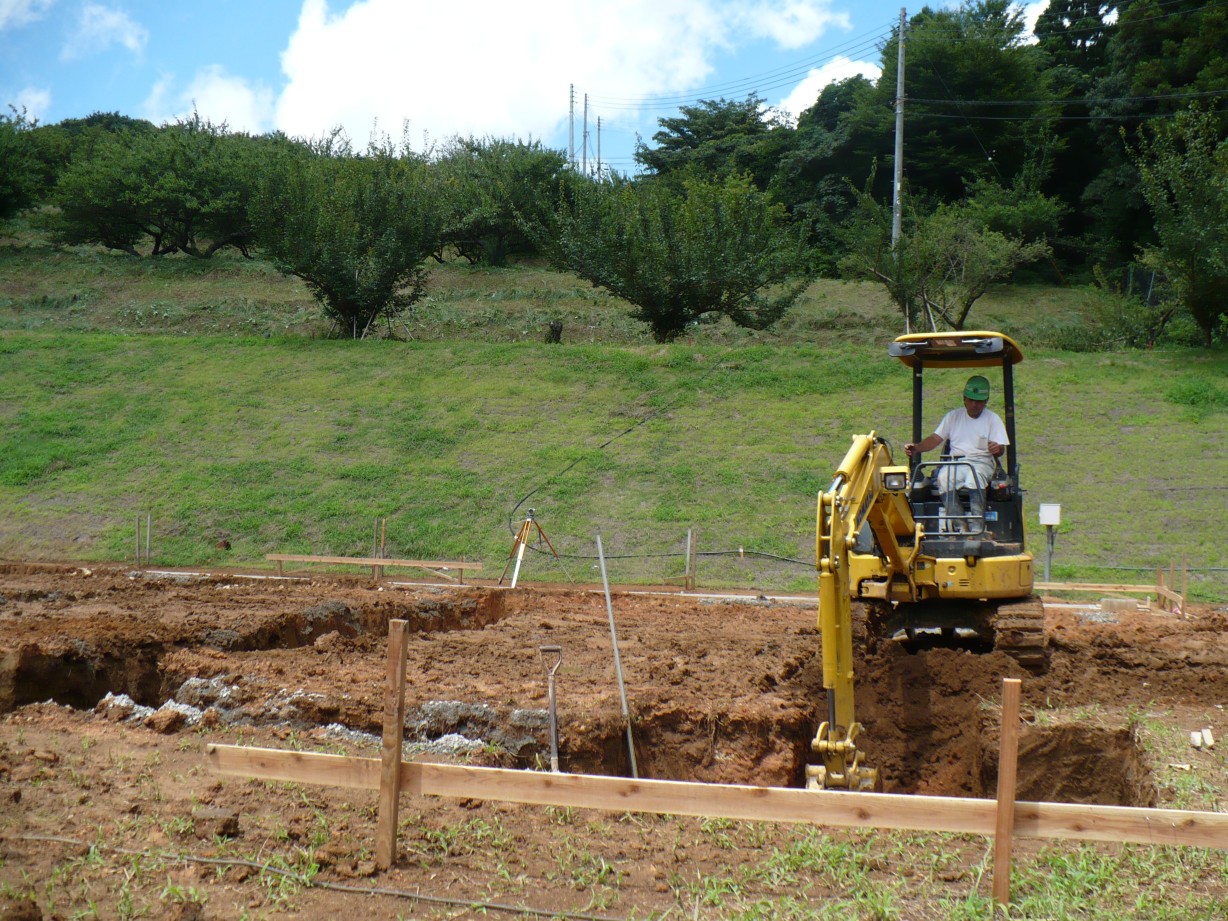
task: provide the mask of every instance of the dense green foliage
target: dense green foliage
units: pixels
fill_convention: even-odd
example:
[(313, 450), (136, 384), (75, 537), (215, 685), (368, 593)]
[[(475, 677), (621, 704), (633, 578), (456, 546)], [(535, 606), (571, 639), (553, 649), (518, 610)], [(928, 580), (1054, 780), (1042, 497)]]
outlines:
[(33, 147), (29, 140), (31, 125), (24, 112), (13, 109), (11, 115), (0, 114), (0, 220), (5, 220), (32, 206), (36, 200), (38, 188), (38, 169)]
[(552, 257), (560, 265), (635, 306), (634, 318), (648, 323), (657, 342), (673, 341), (691, 325), (710, 316), (726, 316), (739, 326), (760, 330), (778, 321), (800, 294), (800, 285), (769, 291), (794, 279), (802, 262), (797, 236), (785, 226), (784, 209), (754, 189), (748, 177), (730, 176), (721, 183), (684, 179), (678, 192), (664, 182), (577, 184), (550, 228)]
[(654, 147), (638, 142), (635, 153), (636, 161), (649, 172), (662, 178), (699, 177), (721, 180), (734, 175), (751, 174), (760, 190), (766, 187), (784, 151), (788, 132), (780, 131), (786, 125), (779, 114), (765, 108), (765, 102), (753, 92), (744, 100), (701, 100), (698, 104), (680, 106), (680, 116), (659, 118), (660, 129), (653, 135)]
[[(692, 201), (696, 190), (745, 181), (781, 209), (805, 244), (809, 271), (883, 280), (910, 323), (963, 326), (986, 289), (1026, 265), (1031, 278), (1100, 283), (1111, 296), (1142, 296), (1148, 340), (1168, 322), (1194, 322), (1208, 343), (1223, 338), (1222, 308), (1206, 293), (1219, 283), (1204, 256), (1198, 284), (1177, 251), (1175, 224), (1162, 202), (1178, 197), (1172, 182), (1155, 179), (1170, 122), (1193, 103), (1206, 105), (1205, 141), (1213, 147), (1228, 135), (1219, 100), (1228, 92), (1228, 11), (1197, 0), (1052, 0), (1029, 37), (1019, 7), (1004, 0), (970, 0), (957, 7), (924, 7), (884, 35), (878, 81), (855, 77), (827, 86), (800, 114), (774, 110), (754, 91), (741, 99), (700, 99), (659, 120), (659, 130), (634, 153), (644, 175), (616, 183), (612, 195), (583, 191), (560, 151), (509, 138), (453, 138), (424, 158), (396, 152), (419, 195), (406, 197), (406, 184), (372, 168), (370, 153), (335, 146), (312, 170), (336, 172), (328, 205), (344, 215), (325, 219), (320, 195), (268, 197), (287, 185), (286, 164), (308, 164), (328, 143), (233, 134), (198, 118), (160, 127), (113, 112), (37, 126), (16, 113), (0, 120), (0, 219), (34, 208), (63, 244), (99, 244), (132, 254), (211, 256), (224, 248), (273, 257), (280, 267), (308, 279), (325, 310), (349, 336), (369, 327), (375, 315), (395, 316), (416, 300), (426, 270), (392, 266), (397, 259), (452, 258), (498, 267), (540, 254), (544, 227), (579, 227), (577, 206), (637, 196), (661, 213), (666, 201)], [(782, 277), (734, 257), (740, 280), (716, 293), (710, 272), (695, 273), (695, 246), (710, 246), (708, 264), (731, 258), (719, 234), (657, 248), (665, 257), (691, 260), (683, 270), (651, 259), (613, 274), (586, 267), (580, 274), (636, 303), (659, 336), (677, 336), (680, 321), (656, 319), (666, 290), (675, 303), (688, 278), (705, 289), (672, 306), (684, 325), (713, 310), (757, 326), (780, 316), (784, 301), (753, 303), (725, 290), (756, 291)], [(911, 237), (886, 251), (879, 216), (893, 195), (897, 52), (907, 48), (902, 199)], [(1213, 157), (1177, 210), (1216, 227), (1224, 163)], [(606, 237), (589, 245), (616, 256), (629, 231), (609, 214), (588, 223)], [(1138, 327), (1092, 331), (1087, 342), (1135, 341)], [(395, 216), (408, 203), (424, 225), (415, 234)], [(309, 229), (315, 242), (291, 243), (282, 226)], [(570, 251), (563, 265), (582, 265), (575, 241), (552, 252)], [(369, 280), (339, 281), (361, 261)], [(1139, 288), (1132, 281), (1144, 265), (1157, 273)], [(361, 239), (341, 242), (357, 220)], [(256, 226), (263, 227), (264, 251), (254, 245)], [(763, 253), (763, 262), (778, 262), (775, 246)]]
[(447, 207), (436, 178), (423, 161), (388, 144), (372, 144), (362, 156), (354, 156), (345, 142), (336, 137), (313, 148), (286, 147), (266, 169), (252, 209), (260, 246), (279, 269), (302, 279), (344, 335), (363, 338), (378, 318), (392, 319), (422, 297), (425, 278), (424, 261), (438, 249)]
[(57, 240), (69, 244), (93, 243), (137, 255), (137, 246), (149, 240), (152, 256), (180, 253), (206, 259), (223, 247), (233, 246), (246, 254), (252, 238), (248, 206), (265, 142), (231, 134), (196, 115), (156, 132), (121, 131), (99, 135), (85, 151), (76, 155), (58, 182), (55, 200), (59, 210), (49, 221)]
[(570, 177), (565, 156), (560, 152), (544, 148), (540, 142), (519, 142), (497, 139), (456, 138), (447, 147), (437, 162), (449, 194), (450, 214), (440, 242), (470, 262), (499, 266), (507, 265), (509, 257), (529, 255), (536, 250), (523, 225), (538, 226), (548, 221), (551, 207), (560, 185)]
[(1143, 194), (1155, 216), (1158, 243), (1147, 251), (1147, 261), (1164, 272), (1203, 333), (1205, 342), (1209, 347), (1225, 312), (1225, 296), (1228, 290), (1228, 142), (1218, 138), (1214, 118), (1205, 112), (1187, 110), (1179, 113), (1171, 123), (1159, 123), (1152, 134), (1141, 132), (1136, 164), (1141, 177)]
[(979, 183), (974, 194), (962, 201), (940, 204), (932, 211), (920, 212), (909, 204), (899, 240), (893, 243), (891, 210), (866, 191), (858, 195), (858, 210), (842, 231), (847, 253), (842, 264), (849, 277), (871, 279), (882, 283), (911, 330), (924, 318), (926, 328), (937, 329), (939, 320), (951, 329), (964, 329), (974, 304), (985, 295), (993, 283), (1009, 277), (1018, 268), (1050, 254), (1042, 231), (1057, 220), (1058, 208), (1041, 194), (1025, 190), (1006, 190), (991, 183)]

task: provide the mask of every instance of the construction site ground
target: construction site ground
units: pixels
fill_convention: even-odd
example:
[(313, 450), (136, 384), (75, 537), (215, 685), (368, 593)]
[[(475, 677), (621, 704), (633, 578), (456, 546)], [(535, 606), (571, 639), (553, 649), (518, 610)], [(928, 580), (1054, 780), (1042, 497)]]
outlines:
[[(727, 918), (731, 917), (965, 917), (950, 906), (983, 904), (989, 893), (991, 842), (972, 836), (891, 833), (525, 806), (489, 801), (402, 797), (398, 858), (389, 872), (375, 869), (376, 792), (216, 776), (201, 755), (209, 742), (379, 757), (389, 619), (409, 621), (406, 758), (542, 770), (549, 767), (547, 684), (540, 646), (562, 647), (557, 679), (560, 760), (563, 771), (627, 775), (630, 769), (605, 596), (583, 587), (436, 586), (321, 573), (283, 579), (212, 573), (159, 573), (119, 567), (0, 563), (0, 918), (491, 917)], [(880, 768), (887, 792), (993, 798), (1000, 689), (1004, 676), (1024, 681), (1018, 799), (1221, 810), (1227, 786), (1228, 608), (1193, 604), (1179, 616), (1125, 603), (1082, 605), (1048, 598), (1049, 667), (1035, 675), (967, 638), (921, 637), (913, 647), (887, 638), (858, 651), (858, 704), (868, 761)], [(643, 777), (778, 786), (801, 786), (817, 719), (825, 712), (820, 645), (812, 599), (618, 591), (612, 597), (639, 771)], [(1223, 852), (1191, 861), (1182, 897), (1214, 917), (1228, 917), (1228, 866)], [(1021, 888), (1051, 843), (1020, 839), (1015, 850)], [(1193, 748), (1190, 734), (1206, 729), (1222, 745)], [(868, 904), (854, 892), (878, 893), (883, 905)]]

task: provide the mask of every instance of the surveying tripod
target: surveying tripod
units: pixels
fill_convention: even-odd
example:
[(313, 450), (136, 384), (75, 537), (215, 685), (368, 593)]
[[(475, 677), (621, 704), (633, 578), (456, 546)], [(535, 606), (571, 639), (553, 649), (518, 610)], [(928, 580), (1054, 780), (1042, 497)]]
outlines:
[(504, 570), (498, 582), (501, 586), (507, 574), (508, 568), (514, 566), (510, 588), (516, 588), (520, 568), (531, 535), (535, 527), (538, 536), (549, 548), (555, 559), (559, 559), (558, 555), (548, 537), (540, 525), (535, 519), (535, 510), (530, 508), (524, 521), (521, 525), (517, 533)]

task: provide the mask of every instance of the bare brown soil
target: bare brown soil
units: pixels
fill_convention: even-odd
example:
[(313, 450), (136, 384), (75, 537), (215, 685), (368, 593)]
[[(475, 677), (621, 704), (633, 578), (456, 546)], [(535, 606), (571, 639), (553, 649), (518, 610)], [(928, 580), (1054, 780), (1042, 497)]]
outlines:
[[(333, 918), (357, 905), (370, 917), (478, 917), (459, 906), (289, 886), (259, 867), (271, 858), (319, 866), (317, 881), (567, 912), (643, 918), (700, 905), (691, 882), (796, 842), (807, 829), (554, 810), (470, 801), (405, 800), (398, 864), (386, 874), (373, 871), (374, 794), (215, 777), (204, 766), (200, 748), (209, 741), (378, 755), (388, 620), (409, 621), (408, 756), (532, 768), (549, 761), (542, 644), (563, 648), (557, 680), (562, 770), (626, 775), (629, 767), (604, 596), (593, 591), (428, 587), (315, 575), (298, 580), (135, 573), (122, 569), (0, 564), (0, 915), (30, 905), (29, 917), (138, 916), (231, 918), (286, 911)], [(1172, 798), (1166, 755), (1146, 750), (1138, 728), (1147, 719), (1228, 737), (1223, 711), (1228, 665), (1228, 613), (1200, 607), (1188, 619), (1142, 612), (1108, 616), (1055, 605), (1046, 612), (1051, 657), (1045, 673), (1033, 676), (1003, 654), (952, 646), (913, 650), (888, 640), (863, 653), (857, 694), (869, 762), (880, 767), (889, 792), (992, 797), (996, 777), (996, 703), (1003, 677), (1023, 678), (1026, 728), (1021, 743), (1019, 799), (1162, 806)], [(613, 600), (640, 772), (650, 778), (799, 786), (824, 699), (813, 603), (619, 592)], [(951, 863), (932, 885), (968, 892), (984, 842), (948, 841)], [(1187, 752), (1183, 759), (1224, 787), (1224, 761), (1216, 751)], [(240, 857), (256, 866), (170, 860), (169, 853), (205, 861)], [(929, 917), (930, 892), (907, 917)], [(871, 872), (908, 875), (908, 868), (871, 865)], [(818, 884), (807, 898), (831, 897)], [(839, 833), (854, 845), (867, 835)]]

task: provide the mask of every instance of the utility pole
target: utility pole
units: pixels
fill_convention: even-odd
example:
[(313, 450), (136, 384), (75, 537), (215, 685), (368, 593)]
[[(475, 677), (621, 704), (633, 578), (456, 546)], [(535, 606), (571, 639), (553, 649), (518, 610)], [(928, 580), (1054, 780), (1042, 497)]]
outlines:
[(570, 86), (569, 121), (569, 162), (572, 169), (575, 170), (574, 120), (575, 122), (575, 99), (574, 82)]
[[(894, 189), (892, 213), (892, 252), (898, 269), (898, 245), (902, 230), (902, 188), (903, 166), (904, 90), (906, 9), (901, 7), (898, 38), (897, 88), (895, 110)], [(910, 321), (906, 311), (906, 333), (911, 332)]]
[(584, 93), (583, 121), (582, 144), (582, 153), (581, 157), (582, 167), (582, 173), (587, 176), (588, 174), (587, 160), (588, 144), (588, 94)]
[(602, 119), (598, 115), (597, 122), (597, 135), (596, 168), (597, 178), (601, 179), (602, 174), (601, 155), (601, 137)]

